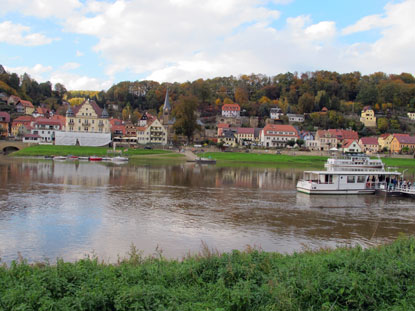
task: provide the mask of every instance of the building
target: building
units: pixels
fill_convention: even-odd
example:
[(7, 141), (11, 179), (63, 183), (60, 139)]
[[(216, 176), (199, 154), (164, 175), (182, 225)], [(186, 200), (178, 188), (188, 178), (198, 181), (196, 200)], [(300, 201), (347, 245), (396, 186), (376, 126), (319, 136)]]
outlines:
[(291, 123), (303, 123), (305, 119), (304, 116), (305, 115), (299, 114), (287, 114), (288, 120)]
[(230, 118), (239, 118), (241, 109), (239, 105), (235, 103), (231, 104), (226, 104), (222, 106), (222, 116)]
[(357, 140), (351, 139), (345, 139), (343, 143), (341, 148), (342, 148), (343, 153), (361, 153), (362, 151), (362, 149)]
[(0, 111), (0, 137), (5, 137), (9, 136), (10, 117), (10, 115), (6, 112)]
[(267, 124), (261, 132), (260, 137), (260, 144), (265, 147), (285, 147), (288, 141), (293, 140), (297, 140), (299, 136), (297, 130), (291, 125)]
[(413, 121), (415, 121), (415, 112), (408, 112), (407, 114), (409, 119)]
[(331, 134), (337, 138), (339, 144), (343, 144), (344, 141), (352, 139), (353, 140), (359, 140), (359, 137), (357, 132), (352, 130), (336, 129), (328, 129), (327, 131)]
[(24, 136), (22, 135), (27, 134), (31, 133), (31, 129), (32, 127), (31, 125), (34, 120), (35, 119), (31, 116), (21, 116), (13, 120), (11, 127), (11, 134), (16, 137), (19, 136)]
[(109, 117), (108, 113), (106, 109), (101, 109), (95, 101), (88, 99), (80, 105), (74, 107), (68, 106), (66, 114), (65, 127), (64, 131), (55, 131), (55, 145), (71, 145), (92, 146), (104, 146), (111, 143), (111, 135)]
[(366, 127), (376, 127), (376, 119), (374, 111), (370, 106), (365, 106), (367, 107), (364, 107), (361, 113), (360, 123), (361, 121), (365, 126)]
[(17, 113), (22, 113), (28, 115), (32, 115), (35, 109), (33, 105), (30, 101), (25, 100), (21, 100), (15, 105)]
[(41, 141), (41, 137), (39, 135), (35, 134), (25, 134), (23, 137), (22, 141), (25, 143), (35, 144), (39, 144)]
[(315, 139), (317, 142), (318, 147), (320, 151), (328, 151), (332, 148), (337, 148), (337, 146), (339, 142), (337, 134), (329, 131), (327, 130), (319, 130), (316, 132)]
[(54, 143), (55, 139), (55, 132), (57, 131), (61, 131), (63, 128), (63, 123), (55, 119), (56, 120), (44, 118), (36, 118), (34, 122), (32, 123), (31, 134), (39, 136), (39, 142), (44, 143)]
[(52, 114), (50, 110), (46, 108), (41, 107), (37, 107), (32, 114), (34, 118), (40, 117), (44, 117), (49, 118)]
[(217, 137), (222, 136), (224, 130), (228, 129), (229, 127), (230, 129), (230, 124), (224, 123), (219, 123), (217, 126)]
[(168, 140), (168, 134), (167, 130), (161, 123), (158, 119), (150, 115), (145, 113), (140, 120), (140, 126), (136, 127), (137, 135), (137, 140), (138, 144), (157, 144), (166, 145)]
[(401, 153), (405, 147), (406, 148), (407, 148), (409, 152), (414, 152), (415, 148), (415, 136), (403, 135), (394, 135), (394, 137), (391, 143), (391, 146), (390, 151), (393, 153)]
[(236, 131), (235, 136), (238, 144), (241, 145), (251, 145), (255, 140), (255, 129), (253, 128), (244, 128), (240, 127), (236, 129)]
[(375, 154), (379, 152), (379, 148), (378, 139), (377, 137), (363, 137), (359, 140), (359, 144), (363, 152), (367, 154)]
[(392, 134), (388, 134), (387, 133), (380, 135), (378, 138), (379, 149), (380, 151), (385, 150), (389, 151), (390, 150), (390, 146), (392, 141), (394, 137), (394, 135)]
[(270, 111), (270, 118), (273, 120), (279, 120), (283, 114), (282, 110), (278, 107), (274, 108), (271, 108)]
[(236, 130), (231, 128), (227, 129), (225, 129), (220, 137), (218, 137), (218, 143), (223, 143), (224, 146), (232, 147), (236, 147), (237, 145)]

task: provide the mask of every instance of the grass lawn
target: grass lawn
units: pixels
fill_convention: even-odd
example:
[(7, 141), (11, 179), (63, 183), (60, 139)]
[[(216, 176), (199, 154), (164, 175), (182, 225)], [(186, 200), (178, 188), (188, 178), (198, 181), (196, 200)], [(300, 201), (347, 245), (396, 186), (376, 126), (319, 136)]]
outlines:
[(205, 153), (201, 156), (206, 157), (210, 157), (219, 161), (247, 163), (265, 163), (275, 165), (284, 165), (289, 164), (294, 165), (299, 165), (303, 167), (307, 166), (318, 167), (323, 167), (328, 157), (320, 156), (296, 156), (277, 154), (248, 153), (226, 152), (211, 152), (209, 153)]
[(387, 166), (393, 166), (407, 168), (415, 167), (415, 159), (410, 159), (392, 158), (382, 158), (382, 160), (385, 164)]
[[(72, 146), (66, 146), (44, 145), (35, 145), (18, 151), (11, 154), (11, 156), (50, 156), (54, 155), (59, 156), (73, 155), (80, 156), (90, 156), (94, 155), (99, 156), (107, 156), (111, 153), (112, 149), (105, 147), (94, 147)], [(161, 154), (167, 154), (172, 152), (165, 150), (149, 149), (151, 150), (143, 149), (128, 149), (128, 151), (124, 152), (123, 151), (123, 155), (134, 156), (142, 155)]]
[(59, 260), (53, 265), (42, 263), (30, 265), (23, 261), (0, 266), (0, 310), (169, 310), (174, 311), (217, 310), (285, 310), (333, 310), (415, 310), (415, 238), (400, 238), (392, 244), (365, 249), (359, 247), (330, 250), (309, 251), (287, 255), (248, 249), (244, 252), (236, 251), (219, 255), (205, 248), (200, 255), (189, 256), (182, 260), (168, 260), (160, 256), (143, 258), (133, 246), (128, 258), (115, 264), (107, 264), (95, 259), (85, 259), (72, 263)]

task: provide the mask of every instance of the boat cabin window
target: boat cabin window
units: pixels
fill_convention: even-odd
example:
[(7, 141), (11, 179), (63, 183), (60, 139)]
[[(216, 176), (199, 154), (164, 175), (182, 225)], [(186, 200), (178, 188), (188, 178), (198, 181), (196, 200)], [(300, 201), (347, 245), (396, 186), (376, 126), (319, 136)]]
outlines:
[(347, 183), (355, 183), (355, 176), (347, 176)]
[(320, 175), (320, 184), (332, 184), (333, 182), (333, 175)]
[(366, 181), (366, 176), (357, 176), (357, 183), (365, 183)]

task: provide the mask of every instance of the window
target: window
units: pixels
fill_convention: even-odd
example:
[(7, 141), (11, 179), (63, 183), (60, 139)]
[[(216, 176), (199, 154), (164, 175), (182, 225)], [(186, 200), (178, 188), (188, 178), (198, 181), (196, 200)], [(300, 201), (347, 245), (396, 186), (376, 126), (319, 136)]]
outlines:
[(364, 183), (366, 179), (365, 176), (357, 176), (357, 183)]
[(355, 183), (355, 176), (347, 176), (347, 183)]

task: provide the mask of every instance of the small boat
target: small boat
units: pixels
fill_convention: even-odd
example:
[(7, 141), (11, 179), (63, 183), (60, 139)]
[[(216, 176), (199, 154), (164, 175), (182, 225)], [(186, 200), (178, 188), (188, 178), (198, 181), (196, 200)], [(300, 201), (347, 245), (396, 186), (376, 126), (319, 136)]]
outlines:
[(127, 162), (129, 159), (127, 157), (117, 156), (110, 159), (114, 162)]
[(55, 156), (54, 155), (53, 160), (60, 161), (65, 161), (67, 158), (64, 156)]
[(67, 159), (70, 160), (78, 160), (79, 158), (79, 157), (74, 155), (71, 155), (67, 156)]
[(89, 159), (89, 157), (82, 156), (78, 158), (80, 161), (88, 161)]
[(108, 157), (104, 157), (103, 156), (102, 161), (108, 161), (106, 162), (111, 161), (112, 161), (112, 158)]
[(90, 156), (89, 159), (89, 161), (102, 161), (102, 157), (94, 156)]
[(205, 164), (216, 164), (216, 160), (215, 159), (207, 158), (200, 157), (195, 160), (196, 163)]

